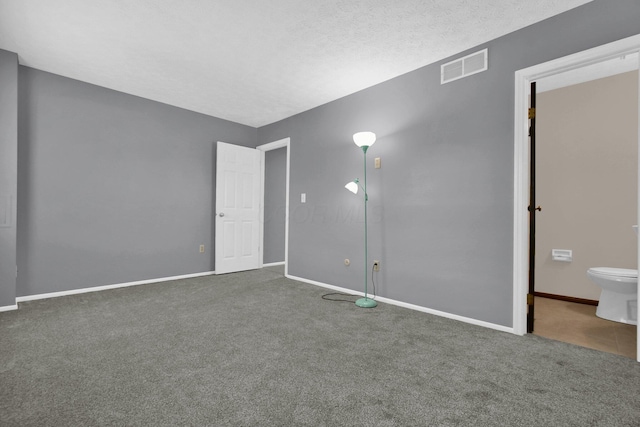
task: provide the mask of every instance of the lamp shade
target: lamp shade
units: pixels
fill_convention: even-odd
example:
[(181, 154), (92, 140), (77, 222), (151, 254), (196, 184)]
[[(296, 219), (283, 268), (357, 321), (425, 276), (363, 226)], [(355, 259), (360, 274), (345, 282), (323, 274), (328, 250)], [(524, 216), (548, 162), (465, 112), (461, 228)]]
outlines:
[(345, 185), (345, 188), (352, 192), (352, 193), (357, 194), (358, 190), (358, 185), (355, 181), (351, 181)]
[(367, 146), (368, 147), (372, 146), (376, 142), (376, 137), (375, 133), (371, 132), (358, 132), (353, 135), (353, 139), (356, 145), (359, 147)]

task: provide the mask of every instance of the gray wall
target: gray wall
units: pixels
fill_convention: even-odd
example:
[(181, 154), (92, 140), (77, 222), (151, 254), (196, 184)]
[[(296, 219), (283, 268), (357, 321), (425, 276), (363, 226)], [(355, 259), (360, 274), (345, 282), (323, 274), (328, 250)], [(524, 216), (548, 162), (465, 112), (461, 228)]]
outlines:
[(16, 284), (16, 217), (17, 177), (17, 157), (18, 135), (17, 117), (18, 93), (18, 58), (16, 54), (2, 50), (0, 50), (0, 307), (15, 306)]
[(285, 258), (285, 220), (286, 198), (286, 155), (287, 151), (286, 147), (276, 149), (265, 152), (264, 217), (264, 263), (284, 262)]
[[(259, 129), (258, 138), (261, 144), (291, 136), (291, 173), (289, 259), (289, 274), (356, 290), (363, 289), (362, 200), (342, 188), (346, 182), (362, 175), (363, 155), (351, 141), (352, 133), (363, 130), (377, 132), (378, 140), (368, 153), (370, 209), (369, 260), (381, 259), (381, 271), (376, 276), (378, 294), (397, 300), (505, 326), (512, 326), (514, 71), (633, 35), (640, 30), (640, 3), (636, 0), (597, 0), (586, 5), (461, 53), (455, 57), (489, 47), (489, 71), (440, 86), (440, 63), (431, 65), (325, 105)], [(381, 157), (382, 169), (373, 169), (373, 157)], [(301, 206), (299, 194), (307, 192), (307, 204)], [(344, 258), (351, 258), (351, 267), (344, 267)]]
[[(19, 143), (18, 260), (19, 272), (17, 294), (21, 296), (208, 271), (214, 270), (214, 230), (212, 213), (215, 201), (215, 147), (218, 140), (236, 144), (256, 147), (257, 129), (162, 104), (25, 67), (19, 67)], [(199, 253), (199, 244), (206, 244), (206, 253)]]

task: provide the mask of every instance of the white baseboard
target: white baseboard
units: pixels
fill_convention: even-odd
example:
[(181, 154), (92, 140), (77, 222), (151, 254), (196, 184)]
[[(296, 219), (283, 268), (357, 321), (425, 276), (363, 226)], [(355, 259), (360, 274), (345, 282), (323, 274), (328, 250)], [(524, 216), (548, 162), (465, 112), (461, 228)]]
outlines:
[(4, 306), (0, 307), (0, 312), (1, 312), (16, 310), (18, 309), (17, 303), (16, 305), (6, 306)]
[[(376, 301), (398, 306), (405, 308), (455, 320), (491, 329), (516, 334), (513, 328), (509, 327), (453, 314), (420, 306), (399, 301), (383, 297), (377, 296), (375, 298)], [(347, 293), (355, 295), (364, 296), (364, 293), (357, 291), (311, 280), (289, 275), (286, 275), (287, 278), (298, 281), (322, 287), (340, 292)]]
[(363, 292), (356, 291), (349, 289), (336, 286), (316, 281), (295, 276), (291, 275), (286, 275), (287, 278), (298, 281), (306, 283), (336, 291), (351, 294), (360, 296), (364, 296)]
[(278, 262), (268, 263), (262, 264), (263, 267), (268, 267), (284, 265), (285, 263), (283, 260), (282, 262)]
[[(18, 297), (16, 298), (16, 302), (22, 302), (93, 292), (147, 284), (205, 276), (215, 274), (215, 271), (152, 279), (109, 285), (57, 292)], [(475, 325), (510, 333), (515, 333), (513, 328), (462, 316), (436, 310), (391, 299), (377, 296), (377, 301), (410, 309)], [(365, 293), (324, 283), (286, 274), (287, 278), (340, 292), (363, 296)], [(18, 305), (0, 307), (0, 312), (5, 311), (17, 310)], [(285, 263), (270, 263), (262, 266), (282, 265)]]
[(84, 293), (100, 291), (120, 288), (168, 281), (175, 280), (199, 277), (215, 274), (214, 270), (213, 271), (198, 273), (176, 276), (152, 279), (108, 285), (85, 288), (65, 291), (18, 297), (16, 298), (16, 302), (24, 302), (57, 297), (66, 296)]
[(382, 297), (376, 297), (377, 301), (386, 303), (418, 311), (467, 323), (504, 332), (516, 334), (513, 328), (488, 322), (453, 314), (416, 305), (411, 304)]

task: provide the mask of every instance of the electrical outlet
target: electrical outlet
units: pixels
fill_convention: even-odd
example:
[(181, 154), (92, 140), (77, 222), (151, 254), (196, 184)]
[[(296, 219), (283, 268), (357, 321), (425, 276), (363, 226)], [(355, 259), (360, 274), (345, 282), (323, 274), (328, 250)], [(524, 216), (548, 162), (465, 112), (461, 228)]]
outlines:
[(380, 261), (376, 260), (374, 260), (373, 263), (373, 269), (376, 273), (377, 272), (380, 270)]
[(200, 253), (204, 253), (205, 251), (205, 245), (200, 245), (199, 250)]

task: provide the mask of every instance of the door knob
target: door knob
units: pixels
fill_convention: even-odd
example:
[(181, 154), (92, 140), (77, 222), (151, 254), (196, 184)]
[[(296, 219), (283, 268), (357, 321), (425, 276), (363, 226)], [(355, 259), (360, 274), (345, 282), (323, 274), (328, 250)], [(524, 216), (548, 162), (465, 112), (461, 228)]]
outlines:
[(220, 217), (224, 217), (225, 216), (224, 213), (220, 213), (219, 215)]

